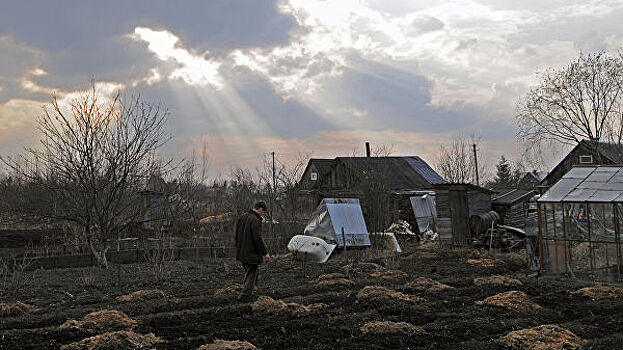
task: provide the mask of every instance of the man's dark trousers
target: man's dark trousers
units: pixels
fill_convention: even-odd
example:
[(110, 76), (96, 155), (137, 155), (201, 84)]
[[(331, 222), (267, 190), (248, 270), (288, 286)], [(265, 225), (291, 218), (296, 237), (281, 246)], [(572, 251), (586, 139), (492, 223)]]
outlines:
[(242, 289), (241, 296), (249, 298), (251, 297), (257, 283), (259, 266), (258, 264), (249, 264), (243, 263), (242, 265), (245, 272), (244, 284)]

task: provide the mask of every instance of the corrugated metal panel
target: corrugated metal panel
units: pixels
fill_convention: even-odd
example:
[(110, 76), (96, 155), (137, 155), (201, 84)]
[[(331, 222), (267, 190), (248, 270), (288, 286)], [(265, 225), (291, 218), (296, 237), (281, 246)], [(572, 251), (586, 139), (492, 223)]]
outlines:
[(367, 246), (371, 245), (369, 236), (359, 201), (359, 199), (324, 198), (326, 205), (336, 237), (339, 246), (344, 246), (342, 235), (342, 227), (344, 230), (344, 234), (346, 241), (346, 246)]
[(434, 194), (426, 194), (421, 196), (416, 196), (410, 197), (411, 204), (418, 227), (420, 232), (425, 232), (427, 228), (432, 229), (434, 227), (429, 227), (433, 221), (433, 219), (436, 219), (436, 207), (435, 198)]
[(404, 157), (405, 161), (416, 171), (430, 183), (433, 184), (442, 183), (446, 183), (446, 181), (430, 167), (427, 163), (417, 156), (411, 157)]

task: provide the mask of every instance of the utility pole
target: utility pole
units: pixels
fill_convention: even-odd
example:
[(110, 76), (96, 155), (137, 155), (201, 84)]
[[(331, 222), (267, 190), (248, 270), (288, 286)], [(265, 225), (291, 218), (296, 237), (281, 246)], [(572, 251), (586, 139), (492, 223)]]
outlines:
[(475, 143), (471, 146), (473, 146), (474, 162), (475, 170), (476, 181), (476, 185), (479, 186), (479, 174), (478, 167), (477, 154), (476, 145)]
[(274, 218), (273, 216), (276, 198), (276, 183), (275, 164), (275, 151), (271, 152), (272, 158), (272, 192), (270, 210), (270, 229), (271, 235), (273, 232)]

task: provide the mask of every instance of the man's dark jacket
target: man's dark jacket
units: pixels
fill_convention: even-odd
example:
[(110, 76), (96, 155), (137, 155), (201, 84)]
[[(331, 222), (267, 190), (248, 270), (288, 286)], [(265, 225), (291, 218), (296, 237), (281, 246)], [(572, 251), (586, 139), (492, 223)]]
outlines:
[(240, 216), (237, 222), (235, 235), (236, 245), (236, 259), (247, 264), (259, 264), (263, 262), (263, 256), (267, 254), (268, 252), (261, 236), (261, 230), (262, 220), (261, 216), (252, 210)]

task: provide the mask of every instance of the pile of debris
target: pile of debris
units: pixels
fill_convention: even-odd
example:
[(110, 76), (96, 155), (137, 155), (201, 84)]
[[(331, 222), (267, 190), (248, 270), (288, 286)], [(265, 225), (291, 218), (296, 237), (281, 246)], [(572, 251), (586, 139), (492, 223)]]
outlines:
[(511, 291), (502, 293), (486, 298), (482, 301), (476, 301), (476, 304), (481, 305), (490, 305), (503, 307), (514, 310), (519, 311), (524, 311), (540, 309), (541, 306), (531, 301), (528, 297), (526, 293), (519, 291)]
[(551, 324), (539, 326), (532, 328), (513, 331), (498, 339), (498, 342), (513, 349), (526, 349), (530, 350), (551, 349), (576, 349), (588, 342), (582, 339), (570, 331), (557, 325)]
[(21, 302), (14, 303), (0, 303), (0, 316), (5, 317), (14, 317), (26, 315), (34, 313), (38, 311), (39, 309), (33, 306), (25, 304)]
[(384, 287), (376, 286), (367, 286), (361, 289), (357, 295), (357, 298), (361, 300), (373, 301), (382, 302), (394, 302), (398, 301), (402, 302), (413, 303), (413, 304), (423, 302), (426, 300), (422, 298), (414, 295), (409, 295), (398, 292)]
[(130, 294), (121, 296), (116, 299), (124, 302), (141, 302), (149, 300), (162, 299), (166, 297), (165, 293), (163, 291), (154, 289), (155, 290), (140, 290)]
[(336, 285), (341, 286), (352, 287), (355, 283), (349, 279), (346, 275), (339, 273), (331, 273), (329, 274), (323, 274), (318, 277), (315, 281), (318, 285), (331, 286)]
[(111, 332), (124, 330), (127, 331), (131, 331), (136, 326), (137, 322), (122, 312), (115, 310), (102, 310), (90, 313), (84, 316), (82, 320), (68, 320), (59, 327), (61, 329), (77, 329), (84, 332), (93, 333)]
[(479, 233), (473, 233), (472, 240), (475, 247), (490, 249), (491, 248), (500, 249), (506, 252), (517, 251), (525, 247), (525, 234), (524, 230), (510, 226), (502, 225), (498, 225)]
[(116, 332), (110, 332), (97, 335), (66, 345), (61, 346), (59, 350), (90, 350), (94, 349), (103, 350), (122, 350), (145, 349), (150, 349), (156, 344), (163, 341), (152, 333), (144, 335), (139, 334), (129, 331), (118, 331)]
[(268, 314), (285, 312), (300, 313), (308, 312), (319, 309), (327, 307), (327, 305), (323, 303), (318, 303), (307, 305), (303, 305), (296, 303), (286, 303), (281, 300), (274, 300), (273, 298), (266, 296), (260, 296), (251, 306), (253, 312), (260, 313), (266, 313)]

